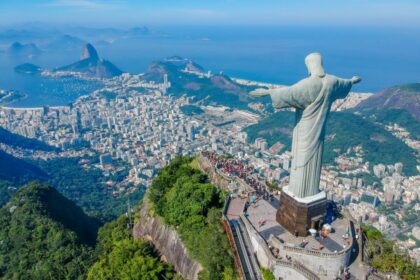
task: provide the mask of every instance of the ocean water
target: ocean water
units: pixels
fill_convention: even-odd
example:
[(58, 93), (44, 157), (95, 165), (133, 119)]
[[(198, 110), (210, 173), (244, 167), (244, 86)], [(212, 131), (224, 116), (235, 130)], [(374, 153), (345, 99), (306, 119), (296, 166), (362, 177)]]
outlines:
[[(344, 27), (299, 27), (293, 26), (269, 27), (151, 27), (150, 30), (160, 30), (159, 36), (154, 34), (137, 38), (117, 38), (111, 45), (97, 45), (98, 55), (111, 61), (123, 70), (132, 73), (144, 72), (151, 62), (173, 55), (177, 55), (190, 58), (199, 64), (215, 73), (221, 71), (231, 76), (253, 80), (283, 84), (292, 84), (308, 74), (303, 61), (307, 54), (314, 51), (320, 52), (324, 58), (324, 65), (327, 72), (342, 77), (362, 76), (363, 81), (353, 89), (359, 92), (375, 92), (383, 88), (395, 85), (420, 81), (420, 30), (415, 29)], [(30, 62), (43, 67), (54, 68), (76, 61), (80, 55), (81, 48), (67, 50), (47, 50), (40, 56), (31, 60), (13, 57), (0, 52), (0, 88), (16, 89), (28, 94), (28, 98), (13, 105), (18, 107), (67, 104), (82, 94), (89, 92), (94, 85), (85, 86), (69, 81), (40, 80), (34, 77), (15, 74), (12, 67), (24, 62)], [(96, 38), (89, 38), (94, 45)]]

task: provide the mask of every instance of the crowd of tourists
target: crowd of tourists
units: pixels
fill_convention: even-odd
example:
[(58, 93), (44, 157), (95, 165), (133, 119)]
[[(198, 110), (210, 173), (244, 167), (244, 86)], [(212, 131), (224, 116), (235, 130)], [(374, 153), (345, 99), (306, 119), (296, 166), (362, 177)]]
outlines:
[(262, 183), (252, 175), (254, 171), (253, 167), (246, 165), (242, 162), (236, 159), (223, 157), (213, 152), (207, 151), (203, 151), (201, 155), (209, 160), (212, 165), (218, 170), (229, 176), (235, 176), (241, 179), (248, 185), (255, 190), (257, 196), (261, 197), (268, 200), (272, 198), (272, 196), (268, 189), (266, 185)]

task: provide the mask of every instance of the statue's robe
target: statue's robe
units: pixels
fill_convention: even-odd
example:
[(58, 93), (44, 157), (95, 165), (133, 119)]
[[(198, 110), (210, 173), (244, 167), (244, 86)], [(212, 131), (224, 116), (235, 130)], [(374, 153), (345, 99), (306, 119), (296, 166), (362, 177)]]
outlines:
[(352, 86), (352, 81), (347, 79), (343, 79), (330, 75), (325, 75), (324, 77), (312, 76), (302, 80), (292, 86), (276, 89), (271, 91), (271, 95), (273, 106), (278, 109), (292, 107), (296, 108), (296, 117), (295, 126), (293, 131), (292, 154), (292, 167), (290, 177), (289, 191), (300, 198), (316, 195), (320, 192), (319, 187), (325, 131), (325, 124), (332, 104), (334, 100), (346, 97)]

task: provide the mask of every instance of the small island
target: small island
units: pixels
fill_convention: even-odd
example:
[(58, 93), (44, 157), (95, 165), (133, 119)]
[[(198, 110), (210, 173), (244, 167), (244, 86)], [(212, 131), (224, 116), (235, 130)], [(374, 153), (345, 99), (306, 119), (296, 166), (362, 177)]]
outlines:
[(39, 74), (42, 72), (42, 68), (36, 65), (29, 63), (23, 63), (25, 64), (21, 64), (15, 67), (14, 70), (16, 73), (23, 74), (32, 75)]

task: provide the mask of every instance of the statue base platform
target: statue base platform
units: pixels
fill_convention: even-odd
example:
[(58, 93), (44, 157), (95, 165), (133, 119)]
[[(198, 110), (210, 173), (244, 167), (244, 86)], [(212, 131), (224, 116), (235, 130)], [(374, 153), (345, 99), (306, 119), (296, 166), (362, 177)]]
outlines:
[(276, 218), (277, 222), (290, 232), (291, 234), (303, 237), (308, 236), (308, 230), (311, 228), (319, 230), (324, 221), (326, 212), (326, 203), (327, 201), (325, 192), (321, 192), (311, 197), (301, 198), (296, 197), (289, 191), (287, 186), (281, 191), (280, 200), (280, 207), (277, 211)]

